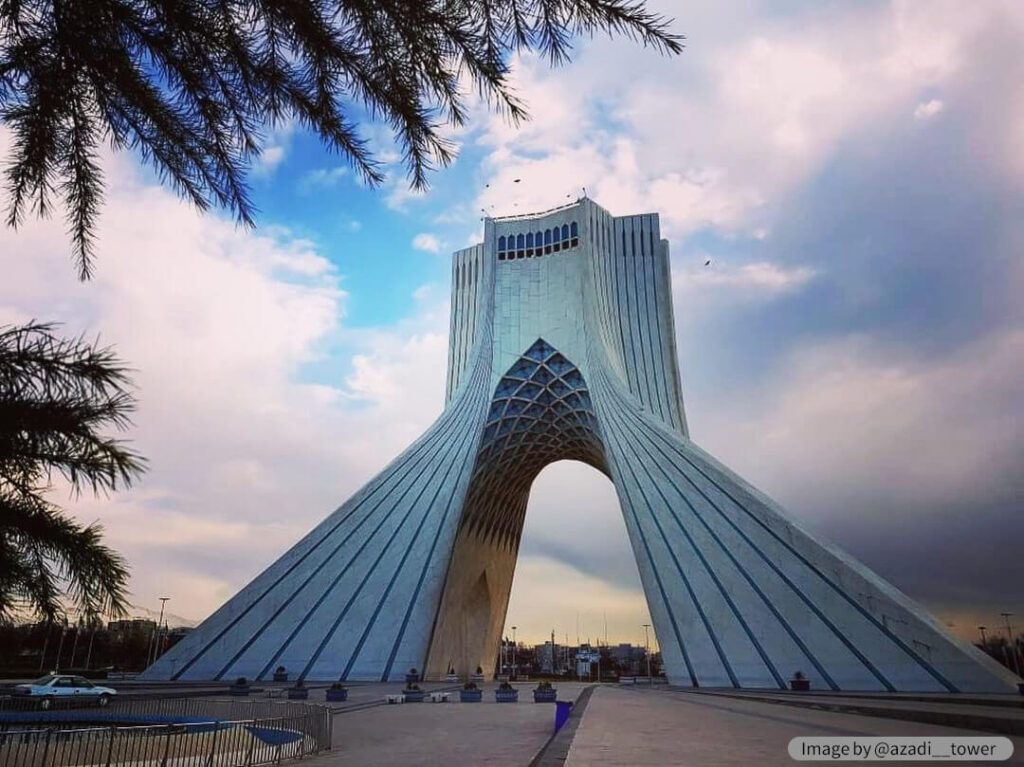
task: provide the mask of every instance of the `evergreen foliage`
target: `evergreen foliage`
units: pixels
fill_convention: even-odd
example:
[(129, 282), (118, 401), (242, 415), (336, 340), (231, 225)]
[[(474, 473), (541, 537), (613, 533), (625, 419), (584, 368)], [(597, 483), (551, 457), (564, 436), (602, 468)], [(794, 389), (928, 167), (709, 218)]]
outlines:
[(424, 188), (428, 171), (453, 160), (453, 147), (440, 130), (444, 124), (462, 125), (467, 117), (465, 85), (473, 87), (490, 105), (517, 122), (527, 114), (508, 83), (511, 52), (537, 50), (555, 64), (568, 60), (573, 35), (603, 33), (626, 36), (666, 53), (679, 53), (682, 38), (668, 31), (669, 22), (636, 0), (73, 0), (0, 0), (0, 121), (12, 129), (14, 142), (5, 180), (10, 199), (6, 223), (16, 227), (28, 214), (49, 215), (56, 194), (63, 202), (80, 278), (90, 277), (97, 217), (104, 189), (98, 149), (105, 140), (117, 149), (135, 149), (177, 192), (205, 211), (211, 204), (226, 207), (244, 224), (252, 225), (255, 213), (246, 186), (247, 171), (259, 157), (266, 127), (291, 120), (318, 135), (325, 145), (344, 156), (371, 186), (383, 181), (382, 169), (357, 127), (362, 119), (385, 121), (396, 135), (412, 187)]

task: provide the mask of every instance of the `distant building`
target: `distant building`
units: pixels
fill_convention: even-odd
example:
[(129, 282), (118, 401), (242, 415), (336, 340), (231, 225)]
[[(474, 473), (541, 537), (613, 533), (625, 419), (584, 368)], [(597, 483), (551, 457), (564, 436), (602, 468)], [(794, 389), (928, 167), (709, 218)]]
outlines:
[(134, 618), (113, 621), (109, 622), (107, 628), (112, 633), (133, 633), (138, 632), (151, 633), (155, 631), (156, 627), (156, 623), (154, 620), (142, 618)]
[(595, 678), (599, 667), (601, 656), (598, 649), (587, 646), (582, 646), (575, 652), (575, 664), (577, 677), (581, 679), (586, 678)]
[(566, 655), (566, 647), (546, 641), (543, 646), (536, 646), (537, 658), (540, 665), (540, 669), (542, 674), (562, 675), (567, 673), (568, 669)]

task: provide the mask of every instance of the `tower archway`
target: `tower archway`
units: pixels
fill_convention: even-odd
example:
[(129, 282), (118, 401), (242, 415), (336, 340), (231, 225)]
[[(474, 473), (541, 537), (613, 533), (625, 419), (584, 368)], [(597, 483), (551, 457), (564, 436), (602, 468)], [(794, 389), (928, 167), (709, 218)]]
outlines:
[(413, 667), (441, 675), (452, 662), (462, 672), (494, 666), (531, 484), (544, 465), (566, 458), (584, 461), (610, 477), (615, 489), (669, 680), (680, 685), (779, 688), (799, 669), (816, 689), (976, 692), (1015, 692), (1018, 679), (975, 648), (950, 635), (918, 605), (841, 550), (818, 539), (782, 508), (689, 439), (676, 354), (668, 241), (661, 239), (657, 214), (614, 216), (587, 198), (537, 215), (485, 220), (484, 241), (454, 254), (446, 406), (424, 435), (144, 673), (148, 679), (215, 680), (243, 676), (261, 681), (281, 664), (301, 680), (391, 680)]
[[(473, 673), (477, 667), (489, 670), (494, 668), (515, 570), (531, 486), (544, 467), (561, 460), (577, 460), (609, 475), (604, 446), (586, 381), (576, 364), (540, 337), (503, 374), (493, 392), (476, 457), (457, 536), (433, 633), (426, 668), (428, 675), (440, 676), (453, 667), (461, 675)], [(478, 610), (483, 602), (479, 589), (482, 582), (487, 584), (488, 617), (483, 623)]]

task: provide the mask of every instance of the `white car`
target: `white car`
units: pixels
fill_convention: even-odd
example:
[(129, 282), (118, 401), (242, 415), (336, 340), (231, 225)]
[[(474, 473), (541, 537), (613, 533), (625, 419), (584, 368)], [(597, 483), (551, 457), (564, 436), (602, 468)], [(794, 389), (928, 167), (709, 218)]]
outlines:
[(80, 703), (96, 703), (102, 707), (107, 706), (117, 691), (111, 688), (97, 685), (82, 677), (69, 675), (51, 674), (27, 684), (21, 684), (14, 687), (14, 695), (20, 697), (30, 697), (39, 699), (39, 708), (47, 710), (53, 707), (54, 703), (59, 701), (60, 705), (74, 705)]

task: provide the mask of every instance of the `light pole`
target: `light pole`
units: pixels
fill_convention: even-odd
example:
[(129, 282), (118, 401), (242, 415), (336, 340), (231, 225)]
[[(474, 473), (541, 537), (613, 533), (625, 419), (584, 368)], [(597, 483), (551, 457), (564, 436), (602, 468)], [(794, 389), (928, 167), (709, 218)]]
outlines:
[(647, 670), (647, 675), (649, 684), (652, 684), (650, 661), (649, 641), (648, 632), (650, 625), (645, 623), (643, 626), (645, 630), (645, 651)]
[(513, 636), (512, 659), (512, 678), (514, 681), (517, 677), (517, 666), (516, 651), (517, 647), (516, 638), (516, 633), (517, 627), (512, 625)]
[(982, 647), (984, 650), (987, 646), (987, 639), (985, 633), (987, 626), (977, 626), (981, 634), (981, 639)]
[(168, 602), (170, 597), (160, 597), (161, 604), (161, 608), (158, 620), (153, 635), (153, 641), (151, 650), (152, 660), (147, 659), (147, 666), (155, 662), (158, 656), (157, 645), (157, 639), (163, 619), (165, 605), (167, 600)]
[(1013, 661), (1014, 672), (1019, 676), (1020, 674), (1020, 667), (1018, 659), (1017, 647), (1014, 641), (1011, 625), (1009, 619), (1014, 613), (1002, 612), (1001, 615), (1005, 620), (1009, 644), (1009, 651)]

